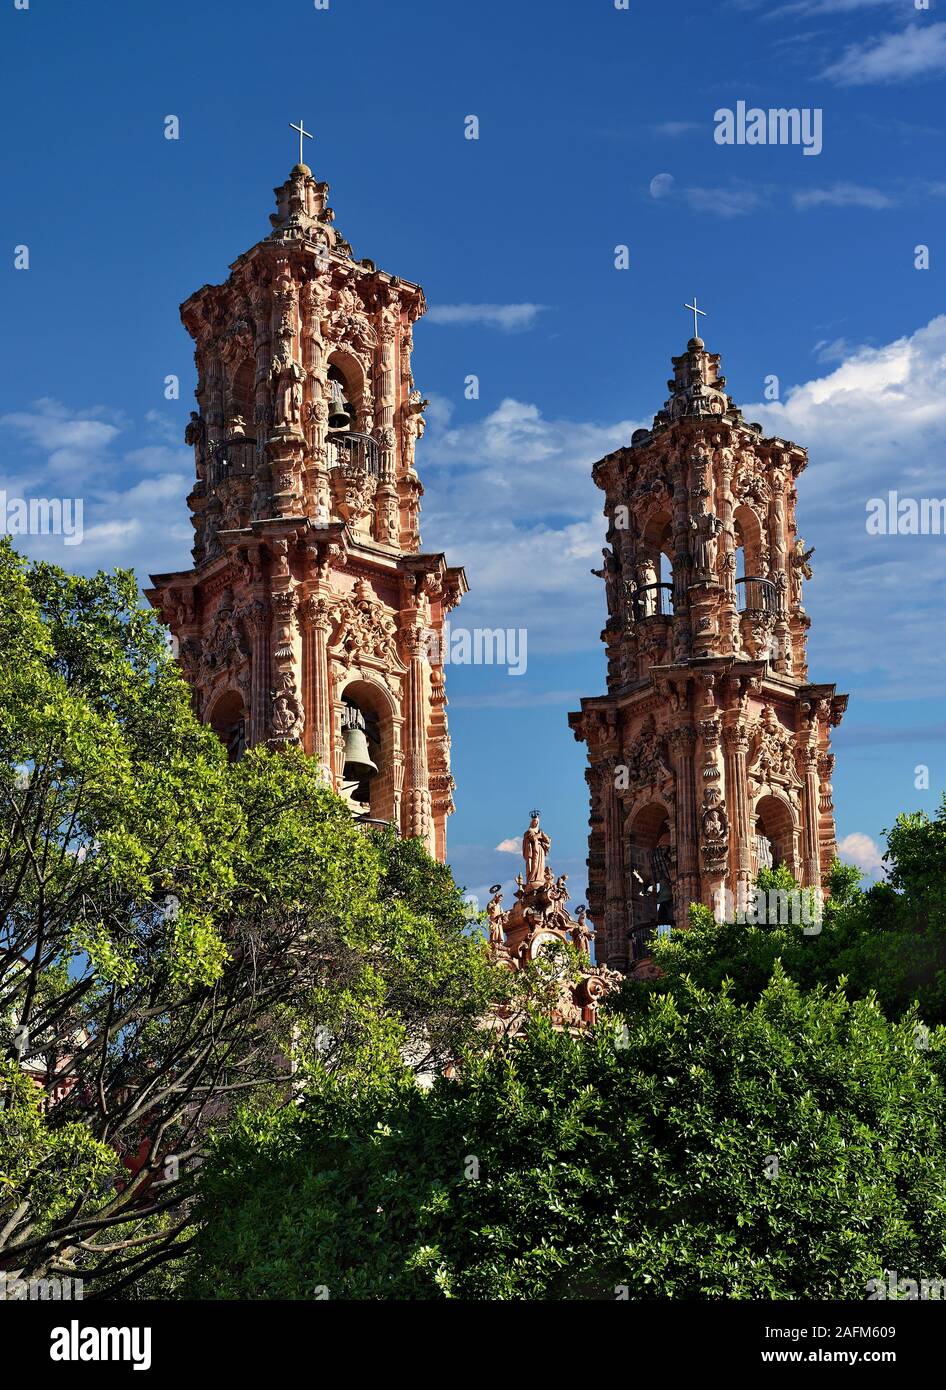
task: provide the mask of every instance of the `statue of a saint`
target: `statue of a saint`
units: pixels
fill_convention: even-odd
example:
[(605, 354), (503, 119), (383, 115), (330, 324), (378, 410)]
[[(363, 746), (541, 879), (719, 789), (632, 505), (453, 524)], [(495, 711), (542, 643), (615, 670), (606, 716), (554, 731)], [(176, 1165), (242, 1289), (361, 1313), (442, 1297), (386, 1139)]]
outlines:
[(539, 815), (535, 812), (531, 818), (530, 825), (523, 837), (522, 852), (526, 868), (526, 879), (525, 888), (541, 885), (545, 883), (546, 856), (550, 848), (550, 838), (539, 827)]

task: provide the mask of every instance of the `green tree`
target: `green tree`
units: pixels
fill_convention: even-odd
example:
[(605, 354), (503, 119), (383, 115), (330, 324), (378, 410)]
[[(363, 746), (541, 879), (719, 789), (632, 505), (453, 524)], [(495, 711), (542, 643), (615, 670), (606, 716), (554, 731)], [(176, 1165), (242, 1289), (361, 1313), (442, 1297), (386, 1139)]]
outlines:
[(355, 1086), (317, 1089), (302, 1109), (244, 1115), (216, 1144), (202, 1175), (201, 1225), (187, 1292), (204, 1298), (545, 1299), (684, 1298), (863, 1298), (868, 1280), (890, 1267), (915, 1277), (938, 1277), (946, 1267), (945, 1038), (936, 1032), (919, 1049), (913, 1019), (888, 1022), (872, 999), (850, 1002), (841, 991), (803, 993), (778, 969), (751, 1007), (684, 981), (671, 992), (638, 997), (590, 1035), (573, 1039), (537, 1019), (519, 1044), (474, 1057), (426, 1093), (407, 1083), (382, 1093)]
[[(404, 1056), (418, 1069), (446, 1065), (473, 1032), (492, 987), (484, 952), (468, 933), (460, 891), (420, 847), (362, 835), (342, 802), (324, 787), (318, 767), (298, 752), (255, 750), (231, 767), (220, 742), (192, 713), (190, 695), (153, 614), (140, 608), (132, 574), (74, 577), (48, 565), (27, 566), (5, 542), (0, 545), (0, 1059), (0, 1267), (34, 1277), (76, 1266), (93, 1288), (116, 1291), (181, 1251), (188, 1238), (195, 1171), (207, 1132), (237, 1100), (259, 1092), (275, 1105), (291, 1103), (315, 1055), (322, 1075), (401, 1073)], [(290, 1057), (296, 1083), (286, 1085)]]
[[(946, 798), (933, 819), (921, 812), (900, 816), (887, 835), (888, 880), (862, 891), (858, 870), (835, 861), (821, 921), (807, 928), (804, 921), (717, 922), (707, 907), (692, 907), (688, 928), (654, 944), (656, 958), (668, 983), (687, 975), (714, 990), (730, 978), (735, 996), (743, 1001), (757, 998), (780, 961), (788, 974), (806, 988), (836, 984), (840, 978), (851, 998), (862, 998), (873, 991), (887, 1015), (900, 1018), (916, 1004), (924, 1021), (929, 1025), (946, 1023)], [(785, 868), (760, 873), (758, 887), (804, 895)]]

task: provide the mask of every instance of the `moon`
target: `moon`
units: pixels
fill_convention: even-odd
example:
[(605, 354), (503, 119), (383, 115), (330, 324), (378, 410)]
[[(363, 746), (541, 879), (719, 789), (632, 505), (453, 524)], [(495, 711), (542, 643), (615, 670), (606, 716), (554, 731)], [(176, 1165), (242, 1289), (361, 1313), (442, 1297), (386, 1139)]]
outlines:
[(674, 184), (674, 177), (668, 173), (660, 173), (653, 178), (650, 183), (650, 194), (655, 199), (659, 199), (667, 197), (670, 193)]

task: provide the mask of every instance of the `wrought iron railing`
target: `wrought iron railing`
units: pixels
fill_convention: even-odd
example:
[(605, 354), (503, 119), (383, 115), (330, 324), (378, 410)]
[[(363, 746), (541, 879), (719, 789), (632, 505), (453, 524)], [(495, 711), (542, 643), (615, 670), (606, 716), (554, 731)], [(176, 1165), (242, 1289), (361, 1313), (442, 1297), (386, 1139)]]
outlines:
[(778, 586), (772, 581), (758, 576), (748, 576), (736, 580), (737, 585), (743, 586), (740, 607), (740, 612), (753, 611), (774, 614), (778, 612), (780, 607)]
[(395, 823), (381, 818), (375, 818), (364, 815), (357, 815), (354, 822), (359, 826), (362, 834), (368, 835), (374, 830), (382, 830), (393, 829), (395, 836), (400, 839), (399, 830)]
[(249, 437), (242, 436), (209, 445), (207, 452), (208, 483), (211, 488), (233, 477), (250, 475), (253, 471), (255, 462), (256, 440)]
[(655, 933), (655, 927), (651, 925), (642, 925), (631, 928), (628, 934), (630, 959), (631, 965), (649, 955), (649, 945)]
[(655, 616), (663, 617), (672, 615), (672, 601), (673, 585), (658, 582), (637, 587), (630, 594), (632, 615), (635, 622)]
[(328, 434), (329, 462), (330, 468), (342, 468), (346, 473), (363, 472), (378, 476), (380, 469), (380, 455), (378, 443), (369, 435), (350, 431)]

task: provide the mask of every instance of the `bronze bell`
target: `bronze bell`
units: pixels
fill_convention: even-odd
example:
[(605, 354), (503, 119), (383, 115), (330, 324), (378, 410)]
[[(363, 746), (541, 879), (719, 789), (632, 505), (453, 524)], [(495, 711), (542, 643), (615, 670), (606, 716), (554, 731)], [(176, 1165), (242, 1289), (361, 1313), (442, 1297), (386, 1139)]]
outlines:
[(328, 428), (333, 431), (348, 430), (351, 424), (350, 407), (349, 403), (343, 399), (333, 399), (330, 405), (328, 420)]
[(343, 780), (346, 784), (357, 783), (352, 792), (353, 799), (362, 803), (370, 800), (369, 781), (379, 773), (377, 765), (372, 761), (366, 735), (364, 717), (355, 707), (350, 707), (346, 712), (346, 721), (344, 731), (344, 749)]

